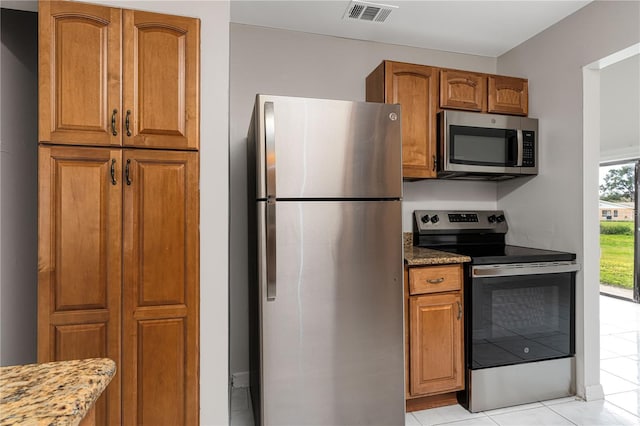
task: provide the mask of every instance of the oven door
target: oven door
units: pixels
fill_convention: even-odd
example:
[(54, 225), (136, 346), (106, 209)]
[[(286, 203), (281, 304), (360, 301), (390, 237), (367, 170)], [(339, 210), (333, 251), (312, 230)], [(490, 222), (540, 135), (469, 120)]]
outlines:
[(471, 271), (471, 283), (467, 303), (469, 325), (467, 329), (468, 365), (469, 369), (478, 369), (566, 357), (575, 354), (575, 272), (579, 267), (573, 262), (544, 262), (546, 263), (472, 266)]

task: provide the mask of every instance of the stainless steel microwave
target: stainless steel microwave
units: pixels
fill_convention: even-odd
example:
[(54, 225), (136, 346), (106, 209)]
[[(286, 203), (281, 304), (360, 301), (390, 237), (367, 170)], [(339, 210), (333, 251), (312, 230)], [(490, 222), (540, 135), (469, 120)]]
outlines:
[(481, 113), (446, 110), (438, 113), (438, 178), (453, 179), (502, 180), (520, 176), (536, 175), (538, 171), (538, 120), (533, 118)]

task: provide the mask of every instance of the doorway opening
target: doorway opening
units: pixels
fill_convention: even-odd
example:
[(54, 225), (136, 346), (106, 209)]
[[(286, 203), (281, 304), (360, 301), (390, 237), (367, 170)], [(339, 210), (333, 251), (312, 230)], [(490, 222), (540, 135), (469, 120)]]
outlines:
[(638, 216), (637, 199), (640, 164), (640, 160), (604, 164), (600, 165), (600, 191), (599, 204), (600, 236), (600, 293), (607, 295), (632, 300), (640, 303), (640, 296), (638, 274), (639, 267), (638, 262)]
[(640, 162), (640, 129), (637, 119), (640, 114), (640, 45), (634, 45), (603, 59), (593, 66), (598, 75), (599, 119), (597, 135), (599, 140), (599, 163), (600, 167), (598, 216), (599, 222), (599, 248), (600, 292), (604, 294), (640, 302), (638, 248), (638, 210), (637, 205), (638, 183), (638, 166)]

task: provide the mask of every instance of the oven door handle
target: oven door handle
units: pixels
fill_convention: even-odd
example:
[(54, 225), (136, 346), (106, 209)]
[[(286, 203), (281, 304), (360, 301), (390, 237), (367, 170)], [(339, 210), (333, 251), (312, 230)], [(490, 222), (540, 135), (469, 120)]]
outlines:
[(555, 262), (525, 263), (503, 264), (472, 266), (472, 277), (485, 278), (509, 276), (550, 274), (559, 273), (575, 272), (581, 270), (581, 265), (574, 261), (559, 261)]

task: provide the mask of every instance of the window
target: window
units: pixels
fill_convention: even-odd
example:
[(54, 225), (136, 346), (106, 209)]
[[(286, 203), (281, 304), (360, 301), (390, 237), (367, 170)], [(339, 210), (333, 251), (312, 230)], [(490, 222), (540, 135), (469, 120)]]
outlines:
[(613, 213), (613, 217), (618, 217), (618, 210), (614, 210)]

